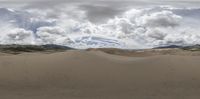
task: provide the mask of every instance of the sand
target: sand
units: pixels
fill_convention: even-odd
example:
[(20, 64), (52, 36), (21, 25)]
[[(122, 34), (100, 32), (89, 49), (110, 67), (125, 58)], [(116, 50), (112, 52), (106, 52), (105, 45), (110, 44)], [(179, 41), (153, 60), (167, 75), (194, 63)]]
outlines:
[(183, 55), (185, 56), (175, 55), (157, 55), (145, 57), (131, 57), (112, 55), (108, 54), (98, 51), (67, 51), (65, 52), (61, 52), (49, 54), (37, 53), (27, 53), (16, 55), (10, 55), (2, 54), (0, 57), (0, 99), (200, 99), (200, 56), (191, 56)]

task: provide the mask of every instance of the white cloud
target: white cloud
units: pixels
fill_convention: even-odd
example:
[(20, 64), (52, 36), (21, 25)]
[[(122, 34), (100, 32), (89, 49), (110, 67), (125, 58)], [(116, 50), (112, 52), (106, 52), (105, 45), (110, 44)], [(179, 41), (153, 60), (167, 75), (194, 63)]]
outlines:
[[(87, 16), (84, 10), (74, 7), (68, 6), (70, 7), (48, 9), (43, 11), (36, 9), (29, 9), (28, 11), (6, 10), (14, 16), (9, 16), (9, 19), (5, 21), (0, 18), (1, 24), (0, 23), (2, 34), (0, 35), (1, 43), (34, 44), (57, 44), (69, 46), (85, 48), (90, 47), (106, 47), (111, 46), (115, 47), (136, 48), (154, 47), (166, 45), (181, 45), (196, 44), (200, 44), (198, 31), (200, 31), (200, 29), (198, 28), (200, 20), (196, 17), (200, 14), (195, 14), (194, 18), (191, 14), (190, 16), (183, 14), (186, 12), (195, 13), (198, 9), (191, 8), (188, 11), (186, 8), (164, 7), (156, 7), (131, 9), (119, 15), (114, 18), (111, 18), (105, 22), (96, 24), (90, 21)], [(24, 19), (24, 15), (26, 20), (18, 21)], [(189, 21), (192, 19), (194, 21)], [(120, 46), (125, 44), (125, 46)], [(195, 24), (197, 27), (194, 27)], [(1, 23), (6, 22), (8, 23)]]
[(37, 39), (38, 43), (45, 44), (54, 44), (65, 45), (62, 43), (66, 43), (66, 44), (71, 42), (71, 41), (67, 36), (65, 32), (62, 28), (58, 27), (42, 27), (38, 28), (38, 29), (36, 33), (37, 37)]
[(174, 27), (179, 25), (182, 18), (183, 17), (174, 14), (173, 12), (169, 11), (160, 11), (162, 12), (157, 12), (147, 15), (149, 14), (147, 14), (143, 16), (139, 19), (140, 24), (148, 27)]
[(31, 31), (27, 31), (23, 29), (15, 28), (14, 29), (5, 31), (4, 32), (3, 31), (4, 35), (1, 39), (1, 44), (33, 44), (35, 43), (34, 40), (33, 32)]

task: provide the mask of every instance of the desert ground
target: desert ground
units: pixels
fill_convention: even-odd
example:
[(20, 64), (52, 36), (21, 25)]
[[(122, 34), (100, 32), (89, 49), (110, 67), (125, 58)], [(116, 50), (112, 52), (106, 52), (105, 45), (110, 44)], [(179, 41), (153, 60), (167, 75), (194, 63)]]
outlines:
[(138, 53), (119, 55), (109, 54), (102, 51), (96, 50), (81, 51), (77, 50), (70, 50), (70, 51), (51, 53), (24, 53), (15, 55), (2, 53), (0, 55), (0, 99), (200, 99), (200, 56), (189, 53), (184, 54), (174, 54), (170, 53), (158, 54), (149, 54), (142, 51)]

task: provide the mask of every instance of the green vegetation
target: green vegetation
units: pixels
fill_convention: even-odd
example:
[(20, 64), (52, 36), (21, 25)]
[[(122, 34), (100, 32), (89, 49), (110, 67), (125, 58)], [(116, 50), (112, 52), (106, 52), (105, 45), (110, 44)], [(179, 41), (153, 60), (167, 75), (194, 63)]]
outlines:
[(0, 45), (0, 51), (6, 53), (18, 54), (22, 52), (47, 52), (60, 51), (70, 50), (74, 49), (69, 47), (56, 45), (50, 44), (48, 45)]
[(187, 46), (182, 48), (183, 50), (192, 51), (200, 51), (200, 45), (195, 45), (193, 46)]

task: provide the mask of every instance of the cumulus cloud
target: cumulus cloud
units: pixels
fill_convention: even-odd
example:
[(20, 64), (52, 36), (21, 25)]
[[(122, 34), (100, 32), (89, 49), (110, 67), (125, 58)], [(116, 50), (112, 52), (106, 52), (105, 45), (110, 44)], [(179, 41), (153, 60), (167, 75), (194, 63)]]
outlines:
[(174, 14), (173, 12), (169, 11), (163, 11), (159, 12), (156, 12), (149, 15), (145, 15), (140, 18), (142, 20), (138, 20), (141, 21), (141, 25), (143, 25), (153, 27), (173, 27), (178, 26), (182, 18), (183, 17)]
[(56, 27), (40, 27), (39, 29), (38, 27), (37, 34), (36, 32), (38, 42), (40, 42), (42, 44), (57, 44), (62, 45), (69, 44), (71, 41), (67, 36), (65, 32), (62, 28)]
[(35, 44), (34, 40), (33, 33), (32, 31), (27, 31), (23, 29), (21, 29), (15, 28), (17, 29), (8, 30), (4, 32), (3, 31), (4, 35), (5, 36), (1, 37), (1, 41), (0, 43), (3, 44)]
[(158, 29), (151, 29), (147, 31), (147, 36), (151, 38), (154, 38), (156, 40), (164, 40), (167, 35), (168, 34)]
[[(4, 32), (0, 35), (1, 43), (28, 44), (57, 44), (61, 45), (85, 48), (92, 47), (110, 47), (133, 48), (145, 48), (161, 46), (170, 45), (183, 45), (200, 44), (198, 31), (199, 31), (198, 27), (194, 27), (194, 25), (198, 26), (200, 21), (197, 17), (189, 16), (184, 14), (185, 12), (190, 13), (198, 12), (196, 8), (179, 8), (168, 6), (141, 8), (132, 8), (126, 11), (120, 13), (120, 15), (116, 15), (100, 23), (96, 23), (90, 20), (88, 16), (89, 13), (83, 9), (80, 9), (80, 7), (74, 6), (62, 6), (61, 8), (55, 7), (52, 9), (45, 9), (42, 12), (40, 9), (30, 8), (26, 10), (12, 10), (6, 9), (2, 10), (3, 15), (0, 8), (0, 15), (2, 18), (0, 19), (2, 27), (1, 26), (0, 30)], [(4, 16), (6, 12), (8, 17)], [(195, 16), (199, 16), (196, 13)]]

